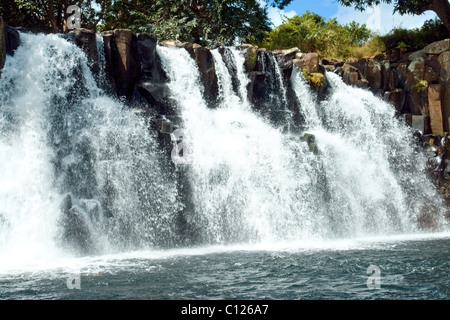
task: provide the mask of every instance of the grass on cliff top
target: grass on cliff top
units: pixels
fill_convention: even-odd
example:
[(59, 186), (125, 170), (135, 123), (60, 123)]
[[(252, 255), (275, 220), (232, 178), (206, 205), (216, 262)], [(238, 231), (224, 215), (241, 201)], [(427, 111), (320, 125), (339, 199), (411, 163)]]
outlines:
[(419, 50), (431, 43), (447, 38), (448, 32), (440, 20), (427, 20), (421, 28), (409, 29), (398, 27), (385, 35), (381, 36), (370, 31), (366, 26), (354, 22), (344, 25), (339, 24), (336, 19), (328, 19), (307, 11), (304, 15), (284, 19), (281, 25), (267, 33), (265, 39), (260, 43), (253, 43), (269, 50), (285, 49), (297, 47), (303, 52), (317, 52), (323, 57), (331, 58), (348, 61), (354, 61), (363, 58), (369, 58), (391, 49), (400, 48), (404, 52), (411, 52)]

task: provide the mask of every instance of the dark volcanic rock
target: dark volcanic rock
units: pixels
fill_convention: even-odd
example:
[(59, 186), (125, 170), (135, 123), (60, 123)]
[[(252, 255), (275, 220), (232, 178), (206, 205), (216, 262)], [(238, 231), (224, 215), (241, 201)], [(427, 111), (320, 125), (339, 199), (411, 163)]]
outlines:
[(217, 75), (216, 75), (214, 59), (210, 50), (195, 43), (193, 46), (194, 57), (199, 69), (201, 80), (204, 86), (204, 96), (206, 100), (210, 106), (214, 106), (217, 101), (219, 92), (218, 81)]
[(6, 47), (4, 29), (4, 24), (3, 19), (0, 15), (0, 76), (1, 74), (1, 70), (3, 67), (5, 62), (6, 56)]
[(15, 50), (19, 47), (20, 43), (20, 36), (18, 31), (14, 28), (10, 27), (6, 25), (4, 30), (5, 32), (5, 36), (6, 54), (13, 55), (14, 55)]
[(92, 30), (84, 29), (77, 29), (69, 33), (72, 37), (74, 41), (86, 54), (89, 60), (90, 66), (92, 71), (96, 74), (99, 72), (98, 56), (97, 49), (96, 38), (96, 34)]
[(156, 51), (157, 41), (156, 36), (149, 34), (138, 34), (136, 43), (137, 53), (137, 57), (138, 63), (140, 67), (140, 72), (141, 78), (150, 79), (155, 82), (163, 82), (167, 81), (167, 77), (161, 67), (161, 63)]

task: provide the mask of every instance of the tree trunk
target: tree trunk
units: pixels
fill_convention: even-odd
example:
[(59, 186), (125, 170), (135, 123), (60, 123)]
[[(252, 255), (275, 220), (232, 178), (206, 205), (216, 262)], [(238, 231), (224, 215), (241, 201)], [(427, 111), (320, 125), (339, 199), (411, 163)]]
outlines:
[(201, 40), (200, 31), (197, 26), (191, 33), (191, 35), (193, 39), (193, 43), (201, 44)]
[(445, 27), (446, 27), (450, 38), (450, 4), (448, 0), (431, 0), (430, 4), (427, 9), (435, 12), (440, 19), (443, 23)]

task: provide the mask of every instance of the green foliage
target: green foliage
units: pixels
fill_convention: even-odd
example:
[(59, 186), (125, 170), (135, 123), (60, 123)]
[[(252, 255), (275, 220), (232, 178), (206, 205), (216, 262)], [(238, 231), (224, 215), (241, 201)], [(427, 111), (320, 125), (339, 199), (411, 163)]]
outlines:
[(309, 73), (308, 69), (305, 66), (302, 71), (305, 79), (313, 86), (315, 87), (319, 87), (323, 86), (325, 79), (325, 78), (324, 74), (320, 73), (312, 72), (314, 73)]
[(391, 32), (384, 36), (379, 37), (384, 43), (387, 50), (397, 48), (409, 51), (417, 51), (429, 44), (447, 38), (448, 34), (446, 28), (440, 20), (427, 20), (421, 28), (409, 29), (405, 29), (400, 27), (394, 28)]
[[(243, 43), (252, 40), (261, 40), (269, 27), (266, 7), (261, 7), (259, 0), (241, 0), (229, 1), (223, 0), (201, 1), (157, 0), (138, 1), (140, 12), (145, 14), (147, 21), (147, 31), (151, 31), (161, 40), (172, 39), (189, 42), (195, 42), (204, 45), (211, 45), (216, 43), (224, 45), (231, 45), (238, 37)], [(133, 23), (128, 25), (132, 30), (137, 31), (144, 25)]]
[(393, 4), (394, 6), (394, 12), (398, 12), (401, 14), (420, 14), (424, 12), (424, 8), (428, 7), (432, 0), (338, 0), (342, 5), (347, 6), (354, 6), (358, 10), (364, 11), (367, 7), (379, 5), (380, 3)]
[(447, 37), (450, 30), (450, 3), (446, 0), (338, 0), (338, 2), (345, 6), (353, 6), (357, 9), (363, 11), (368, 7), (378, 5), (381, 3), (393, 4), (394, 8), (394, 12), (397, 12), (403, 15), (405, 14), (420, 15), (427, 11), (434, 11), (443, 23), (447, 31)]
[(372, 57), (385, 51), (386, 49), (384, 42), (378, 35), (375, 35), (365, 43), (363, 45), (350, 48), (348, 60), (358, 60), (364, 58)]
[(301, 16), (298, 15), (291, 18), (285, 17), (282, 24), (268, 33), (263, 42), (258, 44), (261, 46), (271, 50), (297, 47), (304, 52), (318, 52), (323, 56), (338, 58), (344, 58), (349, 56), (352, 47), (361, 45), (367, 41), (372, 35), (371, 31), (365, 26), (354, 22), (344, 25), (339, 24), (336, 19), (324, 20), (326, 19), (314, 13), (308, 11)]
[(81, 7), (82, 27), (99, 31), (121, 28), (129, 28), (136, 32), (150, 32), (156, 34), (160, 40), (173, 39), (198, 43), (204, 45), (220, 44), (227, 45), (231, 44), (237, 39), (242, 42), (262, 41), (266, 32), (270, 30), (267, 12), (267, 5), (283, 8), (293, 0), (265, 0), (266, 5), (262, 5), (260, 0), (166, 0), (76, 0), (72, 1), (64, 0), (43, 1), (39, 0), (1, 0), (0, 7), (0, 14), (9, 25), (19, 26), (38, 31), (45, 31), (60, 32), (64, 31), (64, 21), (70, 16), (65, 12), (69, 4)]
[(103, 17), (104, 13), (110, 8), (113, 3), (118, 1), (110, 0), (75, 0), (71, 1), (65, 0), (54, 0), (50, 1), (32, 0), (1, 0), (0, 5), (0, 14), (4, 19), (8, 25), (15, 26), (21, 26), (33, 31), (56, 32), (64, 32), (64, 22), (73, 13), (67, 13), (67, 8), (71, 5), (77, 5), (82, 11), (81, 19), (82, 27), (91, 29), (95, 29), (97, 25)]
[(403, 49), (407, 47), (407, 46), (404, 42), (400, 41), (397, 46), (399, 46), (397, 47)]
[(425, 91), (428, 87), (428, 82), (426, 80), (420, 79), (422, 80), (418, 80), (416, 84), (414, 85), (413, 90), (417, 92), (421, 92)]

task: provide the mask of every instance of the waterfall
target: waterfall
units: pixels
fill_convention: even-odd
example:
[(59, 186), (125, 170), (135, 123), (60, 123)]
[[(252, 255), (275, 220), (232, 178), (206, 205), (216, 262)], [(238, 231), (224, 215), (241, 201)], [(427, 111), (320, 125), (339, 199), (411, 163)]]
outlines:
[(235, 48), (231, 48), (228, 50), (230, 50), (232, 57), (232, 61), (231, 61), (236, 67), (236, 76), (239, 82), (238, 92), (243, 102), (247, 104), (248, 103), (247, 94), (247, 87), (250, 81), (245, 71), (244, 65), (245, 61), (245, 60), (244, 56)]
[[(194, 193), (194, 208), (190, 215), (192, 223), (198, 228), (199, 237), (203, 242), (222, 243), (302, 237), (321, 231), (316, 221), (305, 215), (309, 212), (305, 207), (311, 205), (311, 201), (304, 201), (314, 188), (307, 170), (312, 170), (306, 158), (311, 157), (305, 150), (306, 146), (284, 136), (260, 116), (240, 104), (226, 106), (215, 110), (209, 109), (202, 98), (199, 77), (195, 64), (186, 51), (160, 47), (158, 51), (167, 74), (171, 80), (169, 85), (173, 95), (180, 103), (185, 124), (185, 130), (189, 143), (186, 147), (190, 149), (189, 177)], [(298, 158), (298, 154), (306, 154), (305, 159)]]
[(222, 100), (224, 106), (238, 104), (241, 99), (234, 93), (233, 88), (233, 81), (232, 77), (228, 71), (227, 73), (227, 67), (221, 55), (217, 49), (211, 51), (214, 61), (218, 77), (219, 95), (219, 99)]
[[(110, 96), (103, 71), (94, 76), (85, 53), (72, 43), (56, 35), (34, 35), (21, 33), (21, 44), (12, 57), (8, 55), (0, 81), (0, 261), (13, 261), (18, 266), (33, 261), (74, 254), (83, 255), (194, 245), (327, 240), (418, 232), (425, 226), (438, 229), (444, 225), (441, 199), (425, 174), (425, 159), (413, 142), (411, 129), (395, 118), (394, 108), (367, 91), (346, 86), (336, 74), (327, 73), (328, 97), (319, 102), (300, 72), (293, 70), (290, 85), (298, 100), (305, 131), (300, 133), (285, 131), (291, 121), (289, 116), (274, 117), (280, 113), (288, 115), (286, 90), (276, 58), (268, 53), (262, 53), (259, 62), (268, 89), (263, 109), (249, 101), (247, 91), (251, 80), (245, 71), (243, 52), (235, 48), (224, 48), (212, 51), (219, 87), (219, 106), (211, 109), (205, 99), (198, 66), (186, 49), (157, 46), (157, 52), (168, 79), (167, 86), (182, 118), (182, 162), (172, 160), (158, 142), (157, 134), (150, 125), (154, 119)], [(100, 65), (105, 66), (103, 53), (99, 49)]]
[[(31, 252), (52, 252), (53, 247), (83, 254), (111, 252), (156, 246), (172, 246), (176, 243), (175, 224), (177, 209), (177, 187), (167, 164), (145, 119), (136, 112), (104, 94), (98, 87), (91, 72), (84, 52), (73, 44), (55, 35), (37, 35), (21, 34), (21, 45), (13, 57), (8, 57), (0, 82), (0, 150), (0, 190), (0, 253), (3, 261), (12, 251), (25, 257)], [(20, 250), (16, 248), (25, 246), (26, 250)]]
[[(171, 81), (170, 86), (174, 99), (181, 103), (190, 157), (188, 166), (189, 178), (194, 190), (194, 209), (190, 212), (191, 222), (196, 225), (202, 241), (213, 243), (248, 241), (273, 241), (351, 237), (414, 232), (420, 230), (420, 221), (426, 220), (433, 226), (442, 225), (442, 202), (425, 173), (425, 160), (411, 141), (412, 131), (394, 117), (394, 108), (367, 91), (346, 86), (335, 74), (327, 74), (330, 90), (329, 99), (319, 103), (300, 73), (294, 70), (291, 81), (300, 103), (301, 111), (307, 123), (307, 132), (319, 150), (319, 155), (314, 155), (301, 135), (283, 134), (255, 112), (248, 110), (243, 104), (226, 104), (217, 110), (209, 109), (201, 94), (202, 90), (195, 63), (185, 51), (177, 49), (158, 48), (164, 67)], [(214, 53), (219, 79), (231, 79), (221, 62), (219, 54)], [(268, 65), (264, 59), (261, 65)]]

